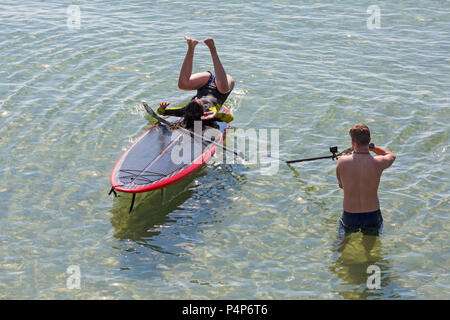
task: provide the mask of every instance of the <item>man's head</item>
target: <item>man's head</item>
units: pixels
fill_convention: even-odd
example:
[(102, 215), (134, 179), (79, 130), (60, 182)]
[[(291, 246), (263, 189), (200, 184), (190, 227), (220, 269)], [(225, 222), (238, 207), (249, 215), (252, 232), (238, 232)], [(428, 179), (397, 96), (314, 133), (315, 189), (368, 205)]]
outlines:
[(371, 140), (370, 135), (370, 131), (368, 127), (364, 124), (356, 124), (350, 129), (349, 133), (352, 139), (352, 144), (354, 143), (357, 147), (361, 147), (368, 146)]

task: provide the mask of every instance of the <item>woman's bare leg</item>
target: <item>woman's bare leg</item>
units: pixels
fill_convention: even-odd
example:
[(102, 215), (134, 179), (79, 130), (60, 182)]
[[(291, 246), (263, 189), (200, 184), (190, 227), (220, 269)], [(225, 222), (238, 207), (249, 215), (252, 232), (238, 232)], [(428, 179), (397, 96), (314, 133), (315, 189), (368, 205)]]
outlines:
[(213, 38), (208, 38), (203, 41), (208, 47), (210, 49), (211, 55), (213, 61), (215, 76), (216, 85), (219, 92), (226, 93), (232, 90), (234, 86), (234, 79), (226, 73), (217, 53)]
[(198, 41), (185, 36), (185, 41), (186, 39), (188, 45), (188, 49), (181, 68), (178, 83), (178, 87), (183, 90), (195, 90), (201, 87), (206, 84), (209, 79), (210, 75), (208, 72), (203, 72), (192, 75), (193, 64), (194, 52), (195, 47), (198, 43)]

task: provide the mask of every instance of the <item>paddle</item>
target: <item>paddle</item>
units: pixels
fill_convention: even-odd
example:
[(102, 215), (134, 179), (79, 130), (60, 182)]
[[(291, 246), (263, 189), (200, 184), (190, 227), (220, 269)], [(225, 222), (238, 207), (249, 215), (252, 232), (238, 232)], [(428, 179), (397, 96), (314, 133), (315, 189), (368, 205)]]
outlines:
[[(301, 162), (318, 160), (323, 159), (330, 159), (334, 160), (341, 156), (352, 152), (352, 148), (349, 148), (337, 154), (338, 150), (337, 146), (332, 146), (334, 147), (330, 147), (331, 156), (325, 156), (309, 158), (299, 159), (294, 160), (274, 159), (285, 162), (288, 164)], [(228, 148), (212, 140), (206, 138), (182, 127), (175, 128), (187, 134), (188, 134), (219, 147), (228, 152), (230, 152), (240, 157), (245, 160), (246, 160), (243, 154), (233, 149)], [(142, 102), (144, 107), (149, 114), (160, 122), (170, 128), (171, 123), (164, 119), (154, 112), (152, 108), (145, 102)], [(267, 156), (271, 157), (270, 155)]]
[[(230, 152), (240, 157), (245, 160), (245, 158), (243, 154), (242, 153), (232, 149), (226, 147), (221, 144), (217, 143), (214, 141), (206, 138), (201, 135), (195, 133), (182, 127), (175, 128), (177, 129), (175, 130), (180, 130), (182, 132), (203, 140), (204, 141), (212, 144), (223, 149), (224, 150), (228, 152)], [(154, 112), (151, 108), (146, 102), (142, 102), (144, 107), (149, 114), (156, 119), (161, 123), (169, 127), (171, 126), (171, 123), (164, 119)]]

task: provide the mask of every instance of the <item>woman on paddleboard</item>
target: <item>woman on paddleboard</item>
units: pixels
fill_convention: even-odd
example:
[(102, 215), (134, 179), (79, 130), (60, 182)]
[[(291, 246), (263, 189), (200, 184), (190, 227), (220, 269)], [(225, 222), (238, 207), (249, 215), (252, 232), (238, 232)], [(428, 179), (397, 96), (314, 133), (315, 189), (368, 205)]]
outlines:
[(199, 41), (185, 36), (188, 45), (188, 49), (181, 69), (178, 83), (178, 87), (183, 90), (197, 90), (197, 94), (193, 97), (187, 105), (183, 107), (168, 107), (171, 102), (162, 102), (156, 111), (161, 115), (166, 115), (184, 117), (184, 126), (189, 129), (193, 129), (194, 121), (200, 120), (232, 122), (233, 116), (227, 113), (221, 113), (220, 109), (234, 87), (234, 79), (226, 73), (218, 56), (214, 41), (211, 37), (204, 40), (204, 42), (209, 48), (213, 62), (215, 75), (209, 71), (192, 74), (194, 50)]

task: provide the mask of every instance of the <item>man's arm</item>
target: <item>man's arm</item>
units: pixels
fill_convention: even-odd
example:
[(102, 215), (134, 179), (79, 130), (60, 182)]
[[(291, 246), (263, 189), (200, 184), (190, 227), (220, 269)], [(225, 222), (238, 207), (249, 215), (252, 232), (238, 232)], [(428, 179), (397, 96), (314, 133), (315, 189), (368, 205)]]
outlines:
[(336, 166), (336, 175), (338, 182), (340, 188), (343, 189), (343, 187), (340, 176), (340, 171), (341, 159), (339, 159)]
[(390, 167), (395, 160), (396, 159), (396, 155), (388, 150), (384, 148), (377, 146), (372, 147), (374, 148), (369, 148), (369, 150), (373, 152), (378, 156), (374, 158), (376, 159), (376, 161), (381, 164), (382, 169), (386, 169), (386, 168)]

